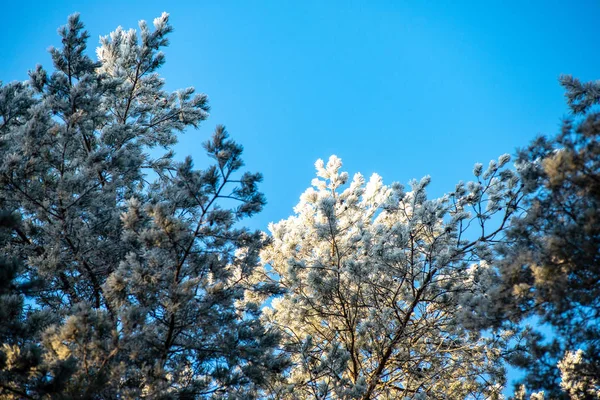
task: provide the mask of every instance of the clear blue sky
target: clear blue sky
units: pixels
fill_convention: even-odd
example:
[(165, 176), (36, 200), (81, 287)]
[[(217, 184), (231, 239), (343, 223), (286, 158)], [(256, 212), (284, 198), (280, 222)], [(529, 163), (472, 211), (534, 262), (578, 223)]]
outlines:
[(344, 159), (346, 170), (367, 175), (377, 171), (387, 182), (408, 180), (429, 174), (433, 177), (432, 192), (439, 194), (452, 189), (459, 179), (470, 179), (472, 166), (524, 145), (538, 133), (555, 133), (566, 109), (557, 79), (560, 73), (571, 73), (585, 80), (600, 78), (600, 53), (598, 46), (600, 1), (418, 1), (414, 0), (314, 1), (38, 1), (3, 1), (3, 22), (0, 26), (0, 80), (24, 80), (37, 62), (50, 67), (47, 47), (60, 44), (55, 28), (65, 23), (67, 15), (78, 10), (91, 35), (90, 52), (96, 47), (97, 39), (120, 25), (126, 28), (136, 27), (139, 19), (151, 20), (163, 11), (169, 12), (175, 29), (162, 73), (170, 89), (192, 86), (210, 96), (212, 108), (211, 117), (199, 131), (187, 132), (176, 149), (179, 157), (191, 154), (200, 166), (206, 162), (200, 143), (206, 139), (216, 124), (225, 123), (233, 137), (244, 145), (247, 168), (264, 173), (262, 188), (270, 203), (251, 225), (265, 229), (268, 222), (287, 217), (314, 175), (313, 161), (336, 154)]

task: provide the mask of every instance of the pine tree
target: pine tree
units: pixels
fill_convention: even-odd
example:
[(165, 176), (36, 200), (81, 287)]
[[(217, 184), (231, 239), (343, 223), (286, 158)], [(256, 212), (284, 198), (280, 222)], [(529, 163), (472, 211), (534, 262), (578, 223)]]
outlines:
[[(43, 361), (43, 352), (40, 346), (41, 335), (45, 327), (57, 322), (55, 316), (45, 310), (36, 309), (27, 304), (27, 300), (35, 296), (36, 291), (41, 287), (41, 282), (29, 280), (23, 272), (24, 264), (15, 259), (3, 258), (0, 261), (0, 325), (0, 379), (0, 394), (3, 399), (19, 399), (26, 398), (30, 388), (48, 394), (57, 394), (62, 388), (65, 382), (74, 370), (71, 362), (57, 363), (50, 371)], [(10, 245), (10, 240), (13, 233), (19, 227), (19, 220), (15, 213), (5, 212), (0, 212), (0, 244), (5, 248)]]
[(512, 362), (528, 371), (524, 383), (530, 389), (544, 389), (550, 399), (570, 398), (585, 399), (600, 396), (600, 259), (600, 145), (600, 113), (593, 107), (600, 103), (600, 86), (598, 82), (583, 83), (568, 75), (560, 79), (573, 115), (564, 121), (561, 132), (554, 138), (539, 137), (527, 148), (519, 152), (517, 161), (520, 166), (520, 176), (528, 195), (522, 205), (528, 210), (522, 217), (514, 219), (508, 231), (510, 245), (500, 248), (499, 266), (503, 281), (500, 301), (510, 306), (498, 318), (507, 322), (511, 320), (518, 322), (533, 315), (552, 328), (552, 334), (545, 336), (535, 330), (529, 332), (523, 353)]
[(342, 161), (333, 155), (326, 165), (320, 160), (316, 164), (318, 178), (302, 196), (293, 216), (270, 227), (273, 242), (262, 251), (262, 258), (266, 265), (261, 279), (272, 279), (283, 286), (284, 294), (272, 301), (272, 309), (264, 318), (282, 331), (285, 352), (289, 354), (294, 364), (277, 391), (277, 395), (286, 399), (465, 399), (500, 398), (504, 379), (502, 356), (510, 337), (510, 332), (482, 336), (480, 329), (487, 315), (498, 307), (488, 294), (496, 288), (497, 276), (489, 263), (492, 259), (490, 244), (502, 239), (505, 224), (518, 207), (521, 194), (516, 174), (505, 166), (511, 157), (505, 155), (485, 168), (480, 164), (475, 166), (476, 181), (457, 185), (456, 190), (440, 199), (428, 199), (426, 193), (429, 177), (413, 182), (407, 193), (399, 183), (387, 187), (376, 174), (368, 182), (358, 173), (348, 185), (348, 174), (340, 171)]
[[(166, 13), (155, 19), (153, 31), (142, 20), (139, 32), (119, 28), (101, 41), (96, 62), (85, 53), (88, 36), (78, 15), (72, 15), (59, 31), (63, 46), (50, 49), (55, 71), (36, 66), (27, 83), (13, 83), (0, 87), (0, 207), (22, 218), (11, 225), (9, 237), (1, 243), (4, 253), (16, 262), (2, 262), (2, 303), (11, 302), (13, 326), (1, 336), (0, 365), (2, 397), (33, 398), (60, 393), (61, 398), (251, 398), (259, 396), (270, 375), (286, 366), (283, 357), (273, 352), (279, 336), (259, 323), (260, 305), (246, 300), (248, 292), (268, 293), (272, 288), (249, 280), (264, 240), (260, 233), (243, 228), (240, 221), (260, 211), (266, 201), (257, 189), (261, 174), (240, 173), (242, 147), (231, 140), (220, 125), (204, 147), (215, 164), (204, 170), (194, 170), (191, 159), (176, 163), (170, 148), (177, 140), (177, 133), (198, 125), (208, 117), (207, 97), (189, 88), (169, 93), (157, 71), (165, 60), (162, 50), (172, 29)], [(14, 372), (15, 346), (31, 349), (32, 361), (19, 375)], [(24, 282), (41, 283), (34, 291), (7, 293), (5, 284), (22, 289)], [(150, 156), (151, 149), (166, 148), (165, 154)], [(30, 320), (32, 328), (18, 327)]]

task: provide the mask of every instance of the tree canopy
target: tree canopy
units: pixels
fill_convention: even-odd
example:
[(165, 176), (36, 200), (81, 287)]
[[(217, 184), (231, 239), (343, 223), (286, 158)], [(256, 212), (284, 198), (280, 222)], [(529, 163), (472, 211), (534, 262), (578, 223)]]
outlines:
[(521, 168), (520, 176), (526, 195), (524, 203), (526, 213), (513, 220), (507, 232), (510, 241), (499, 249), (498, 263), (503, 280), (503, 303), (511, 305), (506, 313), (500, 314), (508, 321), (534, 316), (551, 328), (551, 335), (533, 331), (528, 333), (525, 351), (512, 361), (529, 371), (524, 383), (533, 388), (544, 389), (553, 398), (597, 398), (600, 394), (600, 224), (598, 211), (600, 207), (600, 114), (594, 108), (600, 101), (600, 86), (598, 82), (584, 83), (570, 76), (562, 76), (561, 80), (572, 115), (563, 122), (561, 133), (549, 139), (542, 136), (518, 153), (517, 163)]
[[(10, 327), (2, 347), (0, 391), (5, 398), (35, 398), (46, 395), (79, 398), (188, 398), (218, 396), (252, 398), (271, 373), (278, 371), (286, 364), (273, 352), (278, 333), (264, 329), (257, 317), (260, 305), (243, 301), (245, 291), (259, 290), (247, 278), (258, 263), (258, 251), (263, 241), (262, 234), (243, 228), (241, 221), (259, 211), (266, 202), (257, 187), (261, 174), (240, 173), (242, 147), (229, 139), (226, 130), (220, 125), (204, 148), (215, 163), (205, 170), (194, 170), (191, 159), (176, 163), (169, 149), (177, 140), (176, 133), (198, 125), (208, 117), (207, 95), (194, 93), (193, 87), (168, 93), (157, 71), (165, 61), (161, 48), (168, 44), (168, 14), (155, 18), (153, 30), (142, 20), (139, 31), (118, 29), (101, 41), (96, 62), (85, 53), (88, 35), (76, 14), (59, 31), (63, 47), (50, 49), (54, 66), (52, 73), (37, 65), (28, 83), (11, 83), (0, 88), (1, 208), (14, 217), (11, 235), (3, 241), (4, 253), (15, 260), (2, 264), (10, 291), (1, 298), (15, 325)], [(151, 156), (148, 149), (158, 147), (168, 150), (159, 156)], [(34, 291), (23, 289), (26, 281), (39, 282)]]
[[(457, 185), (456, 190), (440, 199), (427, 199), (426, 193), (429, 177), (413, 182), (408, 192), (399, 184), (385, 186), (379, 176), (373, 175), (368, 182), (358, 173), (344, 189), (349, 174), (340, 171), (342, 161), (332, 156), (326, 166), (321, 160), (316, 163), (318, 177), (304, 194), (295, 209), (296, 215), (271, 227), (273, 241), (262, 253), (263, 262), (268, 263), (264, 276), (271, 276), (286, 289), (285, 295), (273, 302), (273, 310), (267, 314), (267, 320), (285, 332), (285, 348), (291, 355), (293, 365), (289, 379), (294, 389), (289, 398), (358, 398), (362, 399), (431, 398), (498, 398), (504, 384), (503, 367), (499, 361), (506, 345), (505, 335), (482, 336), (477, 320), (480, 309), (494, 307), (486, 297), (492, 283), (489, 274), (491, 254), (485, 245), (495, 240), (519, 201), (518, 181), (514, 172), (502, 168), (511, 158), (505, 155), (483, 172), (480, 165), (476, 166), (477, 181)], [(497, 212), (503, 214), (495, 229), (487, 224)], [(477, 225), (478, 238), (468, 239), (468, 226)]]
[(600, 206), (599, 82), (583, 83), (569, 75), (561, 78), (572, 113), (556, 137), (537, 139), (518, 153), (513, 165), (508, 154), (473, 168), (473, 177), (437, 199), (428, 197), (429, 176), (410, 183), (409, 190), (397, 183), (385, 184), (380, 175), (349, 177), (337, 156), (315, 163), (317, 175), (288, 219), (269, 225), (270, 234), (245, 228), (245, 221), (261, 211), (267, 201), (259, 190), (262, 174), (243, 171), (242, 148), (220, 124), (203, 145), (211, 165), (199, 171), (189, 157), (179, 162), (171, 151), (180, 134), (208, 119), (208, 97), (190, 88), (169, 92), (158, 72), (166, 60), (162, 51), (172, 30), (166, 12), (154, 20), (152, 28), (142, 20), (137, 31), (118, 28), (100, 41), (95, 60), (87, 52), (88, 35), (77, 13), (58, 31), (62, 46), (50, 49), (53, 69), (36, 66), (27, 82), (0, 84), (0, 399), (361, 399), (504, 399), (507, 366), (512, 365), (526, 372), (510, 399), (600, 399)]

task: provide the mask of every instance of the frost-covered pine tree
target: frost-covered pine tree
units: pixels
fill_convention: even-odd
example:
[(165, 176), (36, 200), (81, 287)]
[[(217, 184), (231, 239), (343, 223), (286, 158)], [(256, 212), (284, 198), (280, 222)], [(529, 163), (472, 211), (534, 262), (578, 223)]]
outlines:
[[(269, 292), (269, 286), (258, 286), (248, 279), (258, 261), (258, 253), (264, 241), (261, 234), (244, 229), (239, 221), (260, 211), (266, 200), (257, 190), (260, 174), (240, 173), (242, 147), (230, 140), (224, 128), (219, 126), (204, 148), (215, 163), (205, 170), (194, 170), (191, 159), (175, 163), (170, 148), (184, 129), (197, 126), (208, 117), (207, 97), (189, 88), (169, 93), (157, 71), (165, 61), (161, 48), (168, 44), (167, 36), (172, 29), (166, 13), (154, 20), (154, 30), (141, 21), (139, 31), (118, 29), (101, 41), (96, 62), (86, 54), (87, 34), (78, 16), (73, 14), (59, 31), (63, 45), (50, 50), (55, 70), (48, 72), (38, 65), (27, 83), (11, 83), (0, 88), (0, 208), (21, 216), (19, 222), (11, 225), (8, 238), (1, 243), (4, 255), (14, 258), (16, 264), (3, 262), (0, 276), (8, 276), (22, 291), (7, 294), (4, 282), (0, 285), (0, 302), (14, 302), (15, 327), (31, 322), (31, 327), (8, 335), (0, 327), (0, 398), (39, 398), (45, 395), (67, 398), (252, 398), (259, 395), (270, 374), (283, 368), (285, 359), (273, 352), (278, 334), (261, 326), (259, 305), (245, 300), (245, 292)], [(34, 361), (17, 365), (13, 362), (25, 347), (36, 350)], [(150, 157), (150, 148), (165, 148), (165, 155)], [(41, 283), (33, 290), (24, 290), (23, 282)], [(24, 315), (23, 306), (32, 311)]]
[(600, 399), (600, 279), (600, 117), (597, 107), (600, 102), (600, 82), (583, 83), (569, 75), (560, 78), (573, 115), (563, 122), (561, 133), (552, 138), (540, 137), (520, 152), (517, 161), (527, 197), (523, 203), (528, 211), (519, 218), (515, 218), (507, 232), (510, 239), (507, 245), (501, 246), (498, 265), (502, 274), (501, 300), (507, 306), (498, 319), (519, 321), (532, 316), (551, 327), (551, 333), (544, 335), (534, 329), (527, 332), (524, 350), (511, 361), (527, 371), (524, 382), (528, 389), (543, 389), (551, 399)]
[[(46, 393), (52, 391), (50, 385), (60, 385), (63, 380), (69, 377), (72, 371), (72, 366), (68, 362), (56, 364), (53, 370), (49, 371), (44, 364), (43, 353), (39, 345), (40, 336), (44, 327), (57, 322), (56, 318), (46, 310), (35, 309), (26, 303), (26, 297), (31, 298), (41, 286), (41, 282), (29, 279), (23, 271), (24, 265), (17, 259), (6, 257), (1, 257), (0, 263), (0, 329), (0, 398), (27, 398), (27, 392), (26, 387), (33, 387), (37, 391)], [(0, 245), (4, 249), (9, 246), (14, 230), (18, 227), (19, 221), (15, 213), (5, 212), (0, 212)], [(55, 377), (50, 381), (45, 379), (51, 374)]]
[(387, 187), (376, 174), (367, 181), (359, 173), (348, 183), (348, 174), (340, 171), (342, 161), (333, 155), (325, 165), (320, 159), (316, 164), (317, 175), (295, 209), (295, 215), (271, 226), (272, 242), (261, 254), (265, 266), (262, 279), (272, 279), (283, 286), (284, 294), (273, 301), (271, 311), (264, 316), (270, 325), (279, 329), (284, 337), (284, 351), (290, 355), (294, 365), (275, 391), (280, 399), (500, 399), (504, 378), (502, 356), (511, 332), (482, 335), (480, 330), (487, 315), (499, 307), (488, 296), (497, 283), (497, 275), (490, 266), (492, 255), (490, 244), (502, 239), (502, 230), (522, 199), (517, 175), (505, 166), (511, 157), (505, 155), (485, 168), (481, 164), (475, 165), (476, 180), (467, 184), (460, 183), (452, 193), (437, 199), (428, 199), (425, 192), (430, 178), (412, 182), (410, 192), (397, 183)]

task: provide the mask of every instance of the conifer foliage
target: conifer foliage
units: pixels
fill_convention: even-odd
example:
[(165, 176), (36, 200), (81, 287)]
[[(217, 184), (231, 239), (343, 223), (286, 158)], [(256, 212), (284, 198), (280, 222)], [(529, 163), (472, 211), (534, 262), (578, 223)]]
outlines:
[(527, 213), (515, 219), (507, 232), (511, 245), (500, 248), (499, 266), (503, 279), (503, 302), (516, 307), (502, 317), (505, 321), (521, 319), (533, 315), (552, 328), (552, 335), (543, 335), (539, 332), (530, 332), (523, 355), (513, 360), (515, 364), (527, 370), (526, 385), (532, 389), (544, 389), (549, 398), (598, 399), (600, 395), (600, 216), (600, 114), (596, 107), (600, 102), (600, 84), (596, 82), (583, 83), (570, 76), (562, 76), (561, 80), (572, 115), (563, 122), (561, 133), (551, 139), (541, 137), (519, 153), (517, 161), (521, 167), (521, 180), (527, 193), (525, 204)]
[[(244, 292), (270, 290), (266, 287), (257, 287), (248, 277), (257, 264), (263, 236), (242, 227), (241, 220), (261, 210), (266, 201), (256, 188), (261, 174), (242, 173), (242, 147), (231, 140), (223, 127), (218, 127), (204, 148), (215, 163), (205, 170), (194, 170), (192, 161), (174, 162), (170, 148), (184, 129), (198, 126), (208, 115), (207, 97), (189, 88), (169, 93), (157, 71), (165, 60), (162, 50), (172, 29), (166, 13), (155, 19), (153, 30), (142, 20), (138, 32), (119, 28), (101, 41), (96, 62), (85, 53), (88, 36), (78, 15), (72, 15), (59, 31), (62, 46), (50, 49), (54, 68), (50, 73), (38, 65), (27, 83), (11, 83), (0, 87), (0, 208), (4, 210), (2, 248), (6, 258), (2, 263), (0, 286), (2, 322), (0, 329), (0, 398), (17, 399), (59, 395), (63, 398), (251, 398), (258, 395), (270, 373), (279, 371), (285, 364), (273, 351), (278, 335), (264, 328), (258, 318), (260, 306), (244, 300)], [(148, 149), (167, 148), (164, 154), (152, 158)]]
[(475, 165), (476, 180), (467, 184), (460, 183), (452, 193), (437, 199), (428, 199), (426, 193), (429, 177), (413, 182), (409, 192), (397, 183), (387, 187), (376, 174), (367, 182), (359, 173), (348, 183), (348, 174), (341, 171), (341, 160), (333, 155), (326, 164), (322, 161), (316, 162), (317, 176), (295, 209), (295, 215), (270, 227), (273, 237), (272, 243), (263, 250), (262, 256), (266, 266), (263, 279), (275, 279), (284, 287), (284, 295), (273, 301), (273, 309), (265, 318), (283, 333), (286, 349), (293, 362), (290, 374), (277, 393), (285, 399), (431, 399), (499, 398), (505, 382), (501, 360), (511, 332), (484, 336), (480, 335), (481, 321), (498, 306), (487, 296), (498, 280), (490, 265), (492, 254), (489, 245), (502, 239), (502, 230), (521, 199), (516, 173), (504, 167), (511, 157), (504, 155), (484, 169), (481, 164)]
[[(427, 198), (428, 177), (412, 182), (408, 191), (398, 184), (385, 185), (380, 177), (347, 176), (338, 157), (316, 163), (317, 175), (290, 217), (270, 226), (271, 236), (244, 228), (244, 220), (262, 210), (266, 200), (257, 188), (262, 175), (243, 171), (242, 149), (220, 125), (203, 145), (212, 166), (196, 170), (190, 157), (177, 162), (171, 150), (181, 132), (199, 126), (208, 116), (208, 99), (191, 88), (168, 92), (159, 72), (172, 28), (166, 13), (155, 19), (152, 28), (141, 20), (138, 31), (118, 28), (100, 41), (95, 60), (87, 54), (88, 35), (76, 13), (59, 32), (62, 46), (51, 49), (52, 71), (37, 65), (27, 81), (0, 85), (0, 399), (273, 399), (282, 400), (503, 399), (506, 360), (528, 372), (511, 399), (597, 399), (600, 395), (600, 218), (599, 84), (562, 77), (574, 117), (564, 123), (562, 133), (553, 139), (539, 139), (519, 154), (513, 169), (508, 155), (473, 169), (474, 179), (439, 198)], [(523, 323), (532, 316), (554, 328), (551, 341)]]

